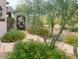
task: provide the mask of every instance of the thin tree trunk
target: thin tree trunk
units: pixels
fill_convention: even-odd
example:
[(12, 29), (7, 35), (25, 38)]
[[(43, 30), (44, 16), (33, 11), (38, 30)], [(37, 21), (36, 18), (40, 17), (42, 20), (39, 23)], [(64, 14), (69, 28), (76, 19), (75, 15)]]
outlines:
[(52, 42), (51, 47), (53, 45), (53, 49), (55, 46), (56, 41), (58, 41), (61, 34), (62, 34), (63, 29), (65, 25), (66, 24), (64, 24), (61, 29), (59, 33), (56, 37), (56, 39), (55, 37), (53, 43)]
[(56, 41), (58, 41), (61, 34), (64, 28), (65, 24), (63, 24), (62, 28), (60, 30), (59, 34), (55, 37), (52, 38), (52, 43), (51, 41), (50, 48), (52, 45), (54, 49)]

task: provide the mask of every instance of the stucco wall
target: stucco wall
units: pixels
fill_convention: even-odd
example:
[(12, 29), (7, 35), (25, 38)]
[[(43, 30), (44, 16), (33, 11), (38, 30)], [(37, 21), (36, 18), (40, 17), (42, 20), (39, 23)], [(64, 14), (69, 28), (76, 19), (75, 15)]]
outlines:
[(6, 22), (0, 22), (0, 37), (2, 37), (6, 32)]
[(6, 17), (6, 0), (0, 0), (0, 5), (3, 9), (2, 11), (3, 19), (4, 17), (5, 21), (0, 21), (0, 37), (1, 37), (7, 32), (7, 28)]

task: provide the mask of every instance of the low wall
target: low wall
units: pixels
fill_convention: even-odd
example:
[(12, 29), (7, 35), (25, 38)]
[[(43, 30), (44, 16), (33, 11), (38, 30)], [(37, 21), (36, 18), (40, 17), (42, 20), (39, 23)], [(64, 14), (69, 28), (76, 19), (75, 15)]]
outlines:
[(0, 21), (0, 37), (2, 37), (7, 31), (7, 26), (5, 21)]

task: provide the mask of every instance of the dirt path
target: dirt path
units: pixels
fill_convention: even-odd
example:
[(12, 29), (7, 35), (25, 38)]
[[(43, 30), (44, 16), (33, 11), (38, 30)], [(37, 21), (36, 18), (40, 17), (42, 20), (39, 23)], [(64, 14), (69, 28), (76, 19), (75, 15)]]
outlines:
[(6, 58), (7, 53), (12, 51), (14, 43), (0, 43), (0, 59), (5, 59), (5, 56)]

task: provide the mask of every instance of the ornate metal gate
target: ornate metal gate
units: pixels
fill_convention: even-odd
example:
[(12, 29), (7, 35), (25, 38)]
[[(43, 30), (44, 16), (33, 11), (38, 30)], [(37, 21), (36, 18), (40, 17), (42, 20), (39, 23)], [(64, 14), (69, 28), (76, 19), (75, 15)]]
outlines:
[(18, 30), (25, 30), (26, 26), (25, 25), (26, 23), (25, 16), (19, 15), (16, 17), (16, 25)]

